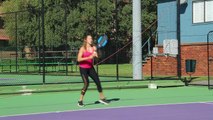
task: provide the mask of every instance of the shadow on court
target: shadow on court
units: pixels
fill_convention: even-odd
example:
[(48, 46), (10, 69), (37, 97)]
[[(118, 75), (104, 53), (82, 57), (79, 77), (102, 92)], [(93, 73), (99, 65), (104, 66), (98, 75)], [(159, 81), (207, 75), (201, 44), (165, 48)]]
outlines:
[[(114, 102), (116, 102), (120, 100), (120, 98), (114, 98), (110, 99), (107, 99), (107, 100), (109, 103)], [(84, 105), (87, 106), (92, 105), (101, 104), (99, 101), (95, 101), (94, 103), (89, 103)]]

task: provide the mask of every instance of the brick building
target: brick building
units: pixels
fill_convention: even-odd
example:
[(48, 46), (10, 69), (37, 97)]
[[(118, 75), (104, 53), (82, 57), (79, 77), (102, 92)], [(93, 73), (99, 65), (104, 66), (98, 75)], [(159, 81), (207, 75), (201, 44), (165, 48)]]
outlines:
[[(159, 53), (163, 53), (163, 41), (166, 39), (175, 39), (179, 40), (180, 46), (180, 60), (179, 58), (181, 64), (178, 64), (178, 57), (170, 57), (160, 56), (152, 57), (152, 59), (148, 59), (146, 63), (143, 68), (144, 75), (151, 75), (151, 69), (154, 76), (178, 76), (178, 71), (183, 76), (187, 75), (185, 68), (186, 60), (191, 59), (196, 60), (196, 67), (195, 71), (194, 76), (207, 76), (208, 66), (208, 60), (207, 56), (213, 57), (213, 51), (212, 53), (213, 47), (213, 38), (210, 38), (209, 53), (207, 55), (207, 34), (213, 30), (213, 0), (180, 0), (181, 3), (178, 5), (176, 0), (158, 0), (158, 45)], [(178, 11), (181, 14), (178, 17)], [(179, 65), (181, 69), (177, 69)], [(179, 39), (177, 38), (179, 33)], [(179, 20), (179, 25), (178, 23)]]

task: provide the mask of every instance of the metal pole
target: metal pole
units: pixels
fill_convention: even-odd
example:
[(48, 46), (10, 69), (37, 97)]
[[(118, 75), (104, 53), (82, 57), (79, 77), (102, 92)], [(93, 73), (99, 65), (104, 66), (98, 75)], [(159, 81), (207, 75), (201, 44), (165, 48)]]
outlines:
[[(98, 38), (98, 0), (95, 0), (95, 5), (96, 9), (95, 7), (96, 11), (96, 41)], [(97, 66), (96, 64), (96, 71), (98, 75), (99, 73), (98, 64)], [(98, 53), (100, 52), (98, 51), (97, 51)], [(97, 61), (98, 63), (98, 58)]]
[(153, 78), (153, 57), (151, 55), (151, 81)]
[(150, 49), (151, 45), (150, 44), (152, 43), (150, 43), (152, 35), (149, 40), (148, 38), (148, 54), (150, 55), (151, 54), (151, 50)]
[(180, 33), (181, 35), (180, 30), (180, 0), (175, 1), (177, 2), (177, 33), (178, 47), (177, 63), (177, 74), (179, 79), (181, 79), (181, 37)]
[(210, 67), (209, 66), (210, 64), (209, 61), (210, 63), (209, 58), (209, 36), (211, 32), (213, 32), (213, 31), (211, 31), (210, 31), (207, 36), (207, 68), (208, 82), (208, 89), (210, 89)]
[[(116, 48), (116, 52), (118, 49), (118, 42), (119, 44), (118, 39), (118, 30), (119, 32), (118, 27), (118, 5), (117, 7), (118, 3), (118, 0), (115, 0), (115, 34)], [(119, 64), (119, 57), (118, 59), (119, 53), (117, 53), (116, 56), (116, 78), (118, 82), (119, 78), (119, 67), (118, 62)]]
[(132, 45), (133, 49), (133, 59), (132, 57), (133, 61), (133, 79), (136, 80), (141, 80), (142, 78), (142, 48), (141, 50), (142, 46), (142, 37), (141, 33), (142, 29), (141, 20), (141, 0), (133, 0), (133, 47)]
[(41, 17), (43, 18), (41, 18), (42, 32), (42, 44), (43, 52), (42, 50), (43, 57), (43, 61), (42, 59), (43, 65), (43, 84), (45, 84), (45, 71), (46, 73), (45, 68), (45, 32), (44, 19), (44, 0), (40, 1), (42, 2), (42, 10), (41, 14), (42, 12)]
[(16, 38), (15, 36), (16, 42), (16, 56), (15, 54), (16, 58), (16, 74), (18, 71), (18, 34), (17, 21), (18, 23), (17, 18), (17, 11), (15, 14), (15, 27), (16, 33), (15, 34)]
[(67, 12), (66, 5), (64, 5), (65, 9), (65, 35), (64, 33), (65, 37), (65, 45), (66, 43), (65, 48), (66, 53), (65, 56), (66, 61), (65, 59), (66, 65), (66, 77), (68, 74), (68, 62), (67, 64), (68, 60), (67, 61), (68, 57), (68, 50), (67, 46), (68, 44), (67, 31)]
[(38, 60), (39, 64), (39, 75), (41, 72), (41, 27), (40, 23), (41, 11), (39, 11), (38, 21), (39, 23), (38, 24), (39, 30), (38, 28), (39, 32), (38, 30), (39, 33), (38, 34), (39, 44), (38, 49), (39, 47), (39, 54), (38, 55), (39, 59), (38, 57), (39, 62)]

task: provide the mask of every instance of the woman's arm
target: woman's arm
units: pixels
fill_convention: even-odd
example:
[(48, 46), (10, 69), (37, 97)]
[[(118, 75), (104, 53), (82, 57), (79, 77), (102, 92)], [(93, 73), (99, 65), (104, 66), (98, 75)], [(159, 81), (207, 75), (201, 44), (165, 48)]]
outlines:
[(97, 49), (94, 45), (93, 47), (94, 53), (94, 57), (98, 58), (99, 57), (97, 51)]

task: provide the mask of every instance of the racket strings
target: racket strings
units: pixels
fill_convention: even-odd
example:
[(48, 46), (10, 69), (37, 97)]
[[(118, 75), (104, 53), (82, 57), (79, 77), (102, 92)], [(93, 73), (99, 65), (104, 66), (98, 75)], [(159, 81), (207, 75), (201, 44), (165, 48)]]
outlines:
[(107, 42), (108, 39), (107, 35), (104, 35), (99, 38), (97, 47), (100, 48), (105, 46)]

